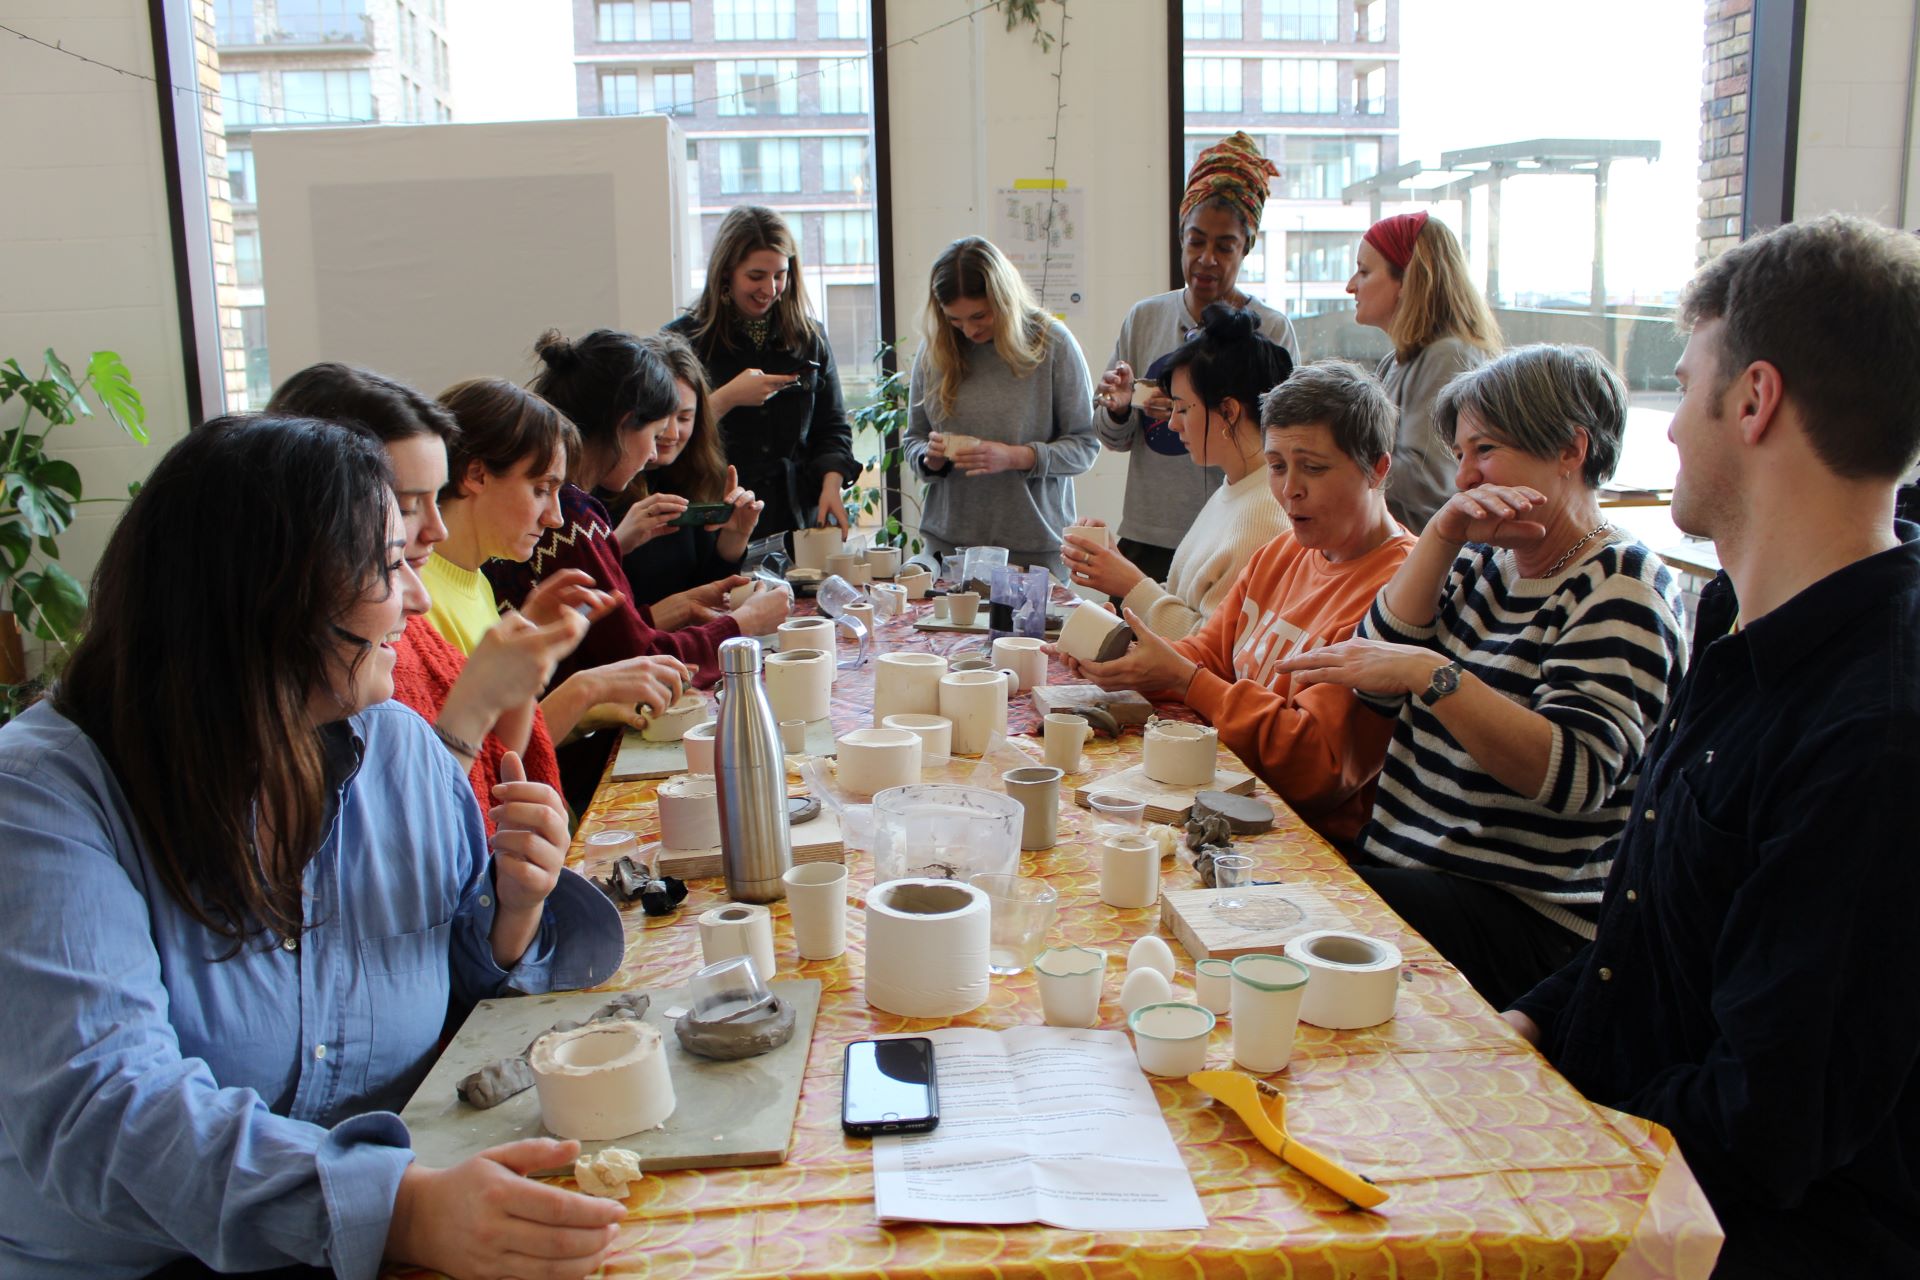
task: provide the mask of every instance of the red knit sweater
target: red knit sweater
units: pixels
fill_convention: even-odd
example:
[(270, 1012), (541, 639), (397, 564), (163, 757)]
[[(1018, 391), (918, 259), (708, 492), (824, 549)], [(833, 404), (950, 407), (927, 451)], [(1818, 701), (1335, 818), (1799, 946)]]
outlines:
[[(395, 647), (394, 697), (432, 722), (436, 719), (464, 665), (465, 656), (440, 635), (422, 614), (408, 617), (403, 635)], [(494, 832), (491, 791), (499, 776), (500, 760), (508, 748), (491, 732), (481, 741), (479, 756), (469, 775), (489, 837)], [(542, 715), (536, 707), (530, 738), (522, 759), (527, 778), (561, 790), (561, 781), (554, 748)]]
[(561, 568), (584, 569), (596, 589), (620, 593), (626, 598), (609, 614), (594, 623), (582, 644), (557, 667), (555, 684), (574, 672), (652, 653), (676, 657), (696, 669), (695, 684), (707, 688), (719, 679), (717, 648), (722, 641), (740, 634), (739, 625), (731, 615), (670, 631), (653, 627), (649, 610), (636, 606), (608, 514), (598, 500), (571, 482), (560, 489), (562, 527), (546, 531), (526, 564), (495, 560), (482, 567), (501, 602), (519, 607), (536, 583)]

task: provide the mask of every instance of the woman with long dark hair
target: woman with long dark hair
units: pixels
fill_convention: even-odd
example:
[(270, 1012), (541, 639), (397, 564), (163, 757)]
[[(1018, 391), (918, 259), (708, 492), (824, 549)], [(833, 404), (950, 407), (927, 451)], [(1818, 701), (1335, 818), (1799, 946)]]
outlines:
[(444, 1171), (415, 1163), (395, 1112), (427, 1074), (448, 1009), (507, 992), (595, 985), (616, 970), (624, 948), (618, 911), (565, 867), (565, 816), (550, 788), (521, 780), (517, 756), (503, 761), (491, 855), (464, 771), (415, 712), (391, 701), (394, 645), (425, 597), (403, 553), (407, 540), (383, 449), (365, 435), (329, 422), (267, 417), (210, 422), (168, 450), (115, 529), (95, 575), (89, 628), (53, 696), (0, 731), (0, 981), (22, 1033), (0, 1043), (0, 1271), (10, 1276), (138, 1277), (188, 1257), (223, 1272), (306, 1264), (370, 1278), (384, 1259), (471, 1275), (515, 1254), (558, 1275), (587, 1275), (603, 1261), (621, 1210), (519, 1176), (570, 1159), (576, 1145), (540, 1139), (500, 1146)]
[(755, 531), (756, 538), (829, 523), (849, 528), (841, 490), (859, 474), (832, 349), (809, 309), (798, 246), (788, 226), (773, 209), (739, 205), (724, 217), (716, 235), (703, 288), (689, 311), (664, 327), (689, 342), (705, 367), (726, 456), (738, 470), (739, 481), (765, 503)]

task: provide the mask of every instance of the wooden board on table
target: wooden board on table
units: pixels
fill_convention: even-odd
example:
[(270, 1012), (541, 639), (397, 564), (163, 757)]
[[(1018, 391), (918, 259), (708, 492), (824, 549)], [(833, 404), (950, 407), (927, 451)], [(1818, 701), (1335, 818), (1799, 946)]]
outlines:
[[(688, 772), (688, 762), (682, 742), (648, 742), (636, 730), (628, 729), (623, 734), (610, 777), (611, 781), (633, 781), (662, 779)], [(806, 754), (832, 757), (837, 753), (836, 739), (830, 717), (808, 723), (806, 730)]]
[[(722, 1063), (691, 1055), (681, 1048), (666, 1011), (689, 1004), (685, 987), (653, 989), (645, 1020), (661, 1031), (676, 1099), (675, 1111), (662, 1128), (606, 1141), (581, 1143), (585, 1155), (613, 1145), (635, 1151), (643, 1169), (718, 1168), (782, 1163), (790, 1150), (796, 1110), (821, 993), (821, 983), (811, 978), (772, 981), (771, 991), (796, 1009), (796, 1031), (786, 1045), (754, 1058)], [(537, 1089), (529, 1089), (491, 1109), (477, 1109), (457, 1098), (457, 1081), (494, 1060), (519, 1054), (557, 1021), (584, 1019), (608, 1001), (609, 994), (603, 990), (485, 1000), (474, 1010), (401, 1114), (416, 1156), (425, 1166), (446, 1168), (501, 1143), (542, 1136)]]
[(1104, 690), (1092, 684), (1053, 685), (1036, 685), (1032, 690), (1036, 714), (1043, 719), (1049, 713), (1070, 711), (1083, 708), (1106, 710), (1122, 728), (1129, 725), (1145, 725), (1155, 712), (1149, 700), (1135, 690)]
[[(1299, 885), (1269, 884), (1243, 886), (1232, 890), (1204, 889), (1165, 891), (1161, 897), (1161, 925), (1176, 936), (1193, 959), (1229, 959), (1248, 954), (1279, 954), (1287, 941), (1306, 933), (1326, 929), (1352, 929), (1355, 923), (1316, 890)], [(1223, 898), (1242, 903), (1237, 907), (1222, 906)]]
[(1144, 802), (1148, 821), (1172, 824), (1183, 824), (1190, 814), (1200, 791), (1220, 791), (1244, 795), (1252, 792), (1256, 779), (1251, 775), (1218, 767), (1211, 782), (1196, 786), (1178, 787), (1148, 778), (1142, 763), (1080, 785), (1074, 791), (1075, 804), (1088, 809), (1091, 797), (1113, 795)]
[[(844, 837), (838, 814), (831, 807), (823, 806), (821, 813), (812, 820), (791, 828), (792, 858), (794, 864), (821, 861), (843, 862), (845, 855)], [(662, 848), (655, 865), (658, 874), (687, 880), (715, 877), (722, 875), (722, 852), (718, 846), (710, 849), (694, 851), (673, 851)]]

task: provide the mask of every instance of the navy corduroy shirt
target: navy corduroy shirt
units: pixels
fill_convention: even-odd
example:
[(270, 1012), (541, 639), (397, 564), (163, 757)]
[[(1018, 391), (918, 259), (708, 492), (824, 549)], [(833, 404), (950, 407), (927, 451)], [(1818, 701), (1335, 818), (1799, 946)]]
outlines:
[(1702, 592), (1692, 669), (1649, 747), (1632, 814), (1615, 856), (1595, 943), (1516, 1004), (1542, 1027), (1542, 1051), (1588, 1097), (1661, 1123), (1672, 1131), (1728, 1233), (1718, 1275), (1920, 1275), (1920, 1003), (1909, 984), (1920, 875), (1912, 806), (1920, 787), (1920, 527), (1900, 524), (1901, 546), (1847, 566), (1740, 629), (1731, 582), (1723, 575)]

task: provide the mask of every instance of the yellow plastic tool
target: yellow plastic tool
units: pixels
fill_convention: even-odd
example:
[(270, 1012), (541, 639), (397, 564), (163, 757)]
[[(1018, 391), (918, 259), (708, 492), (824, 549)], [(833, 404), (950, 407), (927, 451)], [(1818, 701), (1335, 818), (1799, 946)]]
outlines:
[(1262, 1144), (1287, 1163), (1360, 1208), (1369, 1210), (1387, 1201), (1388, 1193), (1370, 1180), (1349, 1171), (1289, 1135), (1285, 1125), (1283, 1096), (1273, 1087), (1243, 1072), (1210, 1070), (1189, 1074), (1189, 1082), (1234, 1110)]

